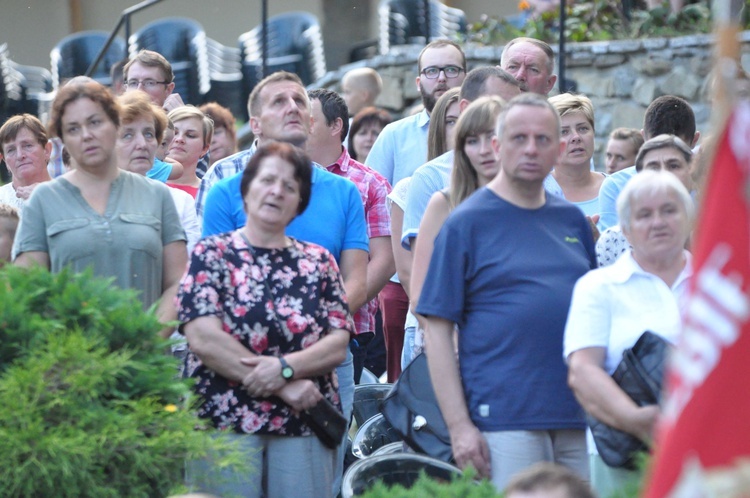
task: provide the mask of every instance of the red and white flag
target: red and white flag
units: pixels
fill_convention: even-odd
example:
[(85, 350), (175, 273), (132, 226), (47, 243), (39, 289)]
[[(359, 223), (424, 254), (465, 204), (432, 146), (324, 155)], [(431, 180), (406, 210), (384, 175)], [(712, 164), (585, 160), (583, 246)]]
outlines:
[(694, 275), (685, 311), (683, 333), (668, 368), (666, 402), (656, 441), (656, 450), (645, 498), (750, 497), (750, 148), (750, 103), (744, 102), (735, 108), (717, 145), (717, 150), (703, 196), (703, 204), (693, 247)]

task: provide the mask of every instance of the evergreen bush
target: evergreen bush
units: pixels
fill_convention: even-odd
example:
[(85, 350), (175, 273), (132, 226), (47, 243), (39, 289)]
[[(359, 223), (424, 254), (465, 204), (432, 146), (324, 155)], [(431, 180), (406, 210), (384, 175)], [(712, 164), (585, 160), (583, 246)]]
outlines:
[(25, 270), (10, 266), (0, 269), (0, 497), (162, 497), (181, 489), (185, 459), (200, 457), (211, 451), (221, 451), (219, 439), (210, 437), (210, 431), (194, 430), (201, 424), (184, 402), (190, 391), (188, 382), (177, 378), (177, 361), (167, 353), (167, 343), (156, 334), (161, 327), (153, 312), (144, 312), (134, 291), (115, 288), (109, 279), (94, 278), (90, 272), (75, 274), (67, 270), (55, 275), (41, 269)]

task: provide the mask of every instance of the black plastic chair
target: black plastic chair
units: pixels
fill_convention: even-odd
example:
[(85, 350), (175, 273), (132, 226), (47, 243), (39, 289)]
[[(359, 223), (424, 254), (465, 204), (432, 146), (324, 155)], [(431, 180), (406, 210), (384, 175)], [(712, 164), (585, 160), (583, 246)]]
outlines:
[(423, 471), (431, 478), (448, 482), (461, 476), (461, 471), (457, 468), (441, 461), (423, 455), (408, 453), (395, 453), (374, 456), (356, 462), (347, 470), (343, 478), (341, 493), (342, 498), (351, 498), (362, 495), (377, 482), (382, 482), (389, 486), (399, 484), (407, 488), (412, 487)]
[[(85, 74), (89, 66), (93, 62), (110, 35), (104, 31), (85, 31), (70, 35), (62, 39), (53, 49), (50, 54), (52, 81), (54, 89), (58, 88), (64, 81), (73, 77)], [(112, 65), (126, 57), (125, 42), (121, 37), (116, 37), (108, 49), (95, 71), (90, 77), (103, 84), (111, 85), (110, 69)]]
[(185, 103), (200, 105), (205, 99), (211, 88), (207, 42), (206, 34), (202, 26), (194, 20), (186, 18), (166, 18), (149, 23), (132, 35), (129, 40), (129, 53), (132, 58), (140, 49), (147, 49), (157, 52), (162, 55), (170, 62), (174, 74), (175, 92), (179, 93)]
[(392, 388), (392, 384), (363, 384), (355, 386), (353, 410), (353, 418), (358, 427), (362, 426), (366, 421), (380, 412), (380, 404), (383, 398), (389, 393)]
[(352, 449), (352, 454), (356, 457), (361, 459), (369, 456), (378, 449), (390, 443), (401, 441), (401, 438), (383, 416), (382, 414), (377, 414), (366, 421), (358, 430), (353, 440)]
[[(296, 73), (306, 86), (325, 76), (326, 65), (320, 24), (315, 16), (306, 12), (291, 12), (271, 17), (268, 21), (267, 42), (267, 62), (268, 74), (282, 70)], [(243, 78), (243, 92), (245, 99), (262, 77), (263, 26), (262, 24), (239, 36), (238, 42), (240, 50)]]
[(240, 50), (236, 47), (228, 47), (208, 37), (207, 42), (209, 69), (211, 88), (205, 99), (207, 102), (214, 101), (229, 109), (234, 116), (243, 116), (246, 112), (246, 103), (243, 99), (243, 77), (240, 59)]
[[(379, 6), (379, 46), (381, 55), (387, 53), (393, 45), (418, 44), (423, 45), (427, 43), (427, 25), (424, 4), (424, 0), (382, 0)], [(458, 33), (467, 33), (467, 25), (465, 13), (459, 9), (449, 7), (437, 0), (429, 0), (429, 38), (449, 38)]]

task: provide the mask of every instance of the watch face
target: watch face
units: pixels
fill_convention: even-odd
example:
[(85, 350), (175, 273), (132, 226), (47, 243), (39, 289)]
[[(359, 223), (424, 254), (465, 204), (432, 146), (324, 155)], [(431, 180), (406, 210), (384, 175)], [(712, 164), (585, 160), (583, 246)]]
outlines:
[(293, 369), (290, 367), (284, 367), (282, 370), (282, 377), (286, 379), (291, 379), (293, 375)]

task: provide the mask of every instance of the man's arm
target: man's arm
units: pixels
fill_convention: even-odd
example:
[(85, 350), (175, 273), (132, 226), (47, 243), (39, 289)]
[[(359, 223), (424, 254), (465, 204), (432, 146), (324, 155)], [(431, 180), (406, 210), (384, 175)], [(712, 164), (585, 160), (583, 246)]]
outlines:
[[(163, 247), (163, 264), (162, 287), (163, 291), (160, 298), (156, 314), (160, 322), (164, 324), (173, 321), (177, 319), (177, 311), (175, 301), (180, 280), (187, 266), (187, 254), (185, 241), (180, 240), (170, 243)], [(164, 338), (168, 338), (174, 329), (174, 326), (167, 326), (158, 333)]]
[(411, 300), (410, 291), (410, 286), (412, 262), (412, 254), (401, 245), (400, 238), (400, 234), (402, 231), (404, 213), (401, 207), (394, 202), (391, 209), (391, 220), (393, 233), (397, 235), (391, 238), (391, 244), (395, 262), (396, 270), (398, 274), (399, 281), (407, 295)]
[(453, 344), (453, 322), (437, 317), (428, 317), (426, 321), (425, 343), (430, 376), (433, 386), (440, 386), (435, 392), (439, 407), (450, 433), (453, 455), (459, 467), (463, 469), (470, 465), (476, 469), (481, 477), (490, 477), (490, 455), (487, 441), (471, 420), (466, 403)]
[(384, 236), (370, 238), (370, 258), (367, 264), (366, 279), (366, 300), (369, 301), (375, 298), (384, 287), (394, 273), (396, 268), (394, 257), (391, 247), (391, 236)]
[(349, 306), (352, 316), (367, 300), (367, 278), (368, 256), (367, 251), (356, 249), (346, 249), (341, 252), (340, 261), (339, 265), (343, 280)]

